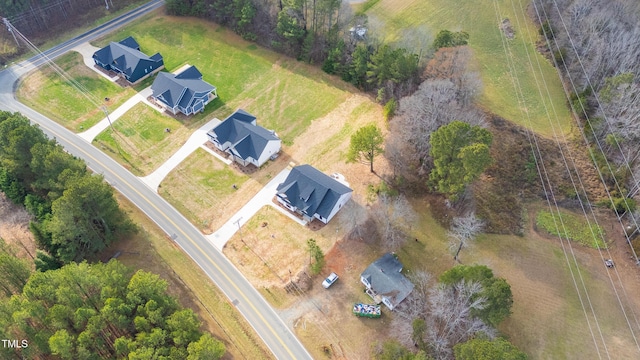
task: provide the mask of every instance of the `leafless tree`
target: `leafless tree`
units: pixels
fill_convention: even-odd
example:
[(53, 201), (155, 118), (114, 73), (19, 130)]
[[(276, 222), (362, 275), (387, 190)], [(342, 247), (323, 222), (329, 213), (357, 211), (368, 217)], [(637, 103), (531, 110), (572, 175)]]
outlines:
[(381, 237), (381, 243), (384, 248), (390, 251), (396, 250), (406, 239), (411, 229), (411, 224), (416, 220), (416, 215), (411, 205), (403, 195), (391, 196), (385, 194), (381, 194), (374, 205), (372, 206), (370, 215), (376, 226)]
[(428, 312), (428, 308), (427, 304), (430, 292), (435, 285), (432, 275), (427, 272), (419, 270), (408, 275), (409, 280), (414, 284), (414, 288), (407, 298), (394, 309), (396, 315), (393, 319), (391, 325), (392, 333), (399, 342), (408, 348), (412, 348), (415, 344), (413, 336), (413, 329), (412, 324), (415, 319), (423, 319), (427, 317)]
[(432, 348), (432, 352), (436, 359), (453, 359), (453, 345), (466, 341), (479, 332), (484, 333), (491, 338), (495, 336), (495, 330), (470, 314), (474, 310), (482, 310), (486, 305), (486, 298), (477, 295), (484, 290), (479, 283), (462, 281), (452, 286), (438, 285), (430, 294), (428, 301), (429, 312), (426, 322), (426, 329), (425, 340)]
[[(573, 92), (586, 92), (592, 120), (590, 124), (598, 141), (606, 146), (604, 150), (608, 160), (619, 166), (629, 166), (632, 176), (627, 176), (627, 186), (632, 194), (635, 190), (640, 176), (640, 150), (637, 145), (640, 138), (640, 81), (637, 77), (640, 73), (640, 22), (640, 2), (633, 0), (613, 0), (605, 2), (594, 0), (577, 0), (569, 1), (547, 0), (535, 0), (534, 7), (539, 21), (548, 21), (552, 24), (553, 36), (546, 36), (551, 39), (549, 44), (552, 51), (563, 54), (559, 67), (575, 86), (569, 89)], [(610, 80), (624, 73), (633, 75), (632, 81), (616, 84), (615, 88), (611, 88)]]
[(397, 315), (394, 319), (391, 326), (395, 337), (403, 344), (408, 347), (412, 347), (415, 343), (415, 335), (413, 329), (413, 321), (420, 318), (425, 322), (426, 330), (422, 335), (424, 344), (428, 344), (431, 354), (437, 359), (453, 359), (452, 349), (456, 344), (466, 341), (480, 331), (490, 337), (494, 337), (496, 332), (493, 328), (482, 321), (472, 316), (472, 311), (483, 309), (486, 305), (487, 299), (477, 295), (484, 289), (478, 282), (460, 282), (454, 285), (433, 284), (430, 274), (422, 272), (416, 272), (410, 278), (415, 286), (414, 290), (410, 295), (396, 310)]
[(477, 74), (467, 70), (467, 62), (471, 55), (470, 50), (464, 47), (459, 49), (438, 51), (427, 65), (425, 72), (423, 76), (427, 78), (412, 95), (402, 98), (399, 103), (397, 115), (391, 123), (387, 145), (396, 174), (409, 179), (415, 176), (423, 177), (430, 171), (431, 161), (429, 153), (430, 147), (430, 136), (432, 132), (454, 120), (459, 120), (475, 125), (485, 126), (486, 122), (484, 114), (472, 105), (472, 101), (481, 88), (481, 83)]
[(466, 216), (454, 218), (450, 229), (447, 233), (447, 236), (452, 240), (452, 248), (457, 248), (455, 251), (454, 260), (458, 260), (459, 254), (463, 247), (467, 245), (484, 229), (485, 222), (475, 216), (475, 212)]

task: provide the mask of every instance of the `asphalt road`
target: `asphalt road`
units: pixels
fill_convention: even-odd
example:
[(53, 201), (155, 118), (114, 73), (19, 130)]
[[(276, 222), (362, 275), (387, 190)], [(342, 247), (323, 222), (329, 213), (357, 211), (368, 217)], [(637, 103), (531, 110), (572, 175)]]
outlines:
[[(260, 294), (256, 291), (242, 274), (183, 216), (156, 193), (119, 164), (84, 140), (55, 122), (16, 100), (14, 94), (18, 79), (44, 61), (35, 57), (0, 71), (0, 109), (13, 112), (20, 112), (42, 128), (47, 135), (55, 139), (70, 153), (85, 160), (87, 164), (94, 172), (102, 174), (107, 181), (137, 206), (175, 241), (212, 280), (225, 294), (262, 339), (277, 359), (311, 359), (311, 356), (291, 331)], [(99, 37), (164, 4), (161, 0), (155, 0), (112, 21), (51, 49), (46, 52), (48, 57), (52, 59), (62, 54), (80, 43)]]

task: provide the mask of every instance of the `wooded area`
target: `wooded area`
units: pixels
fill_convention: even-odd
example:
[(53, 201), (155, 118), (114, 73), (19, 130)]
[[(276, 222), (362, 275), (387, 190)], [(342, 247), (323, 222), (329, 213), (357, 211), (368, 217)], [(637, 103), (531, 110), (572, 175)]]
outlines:
[[(132, 4), (142, 2), (138, 0), (119, 0), (115, 2), (110, 0), (0, 0), (0, 18), (5, 18), (32, 42), (37, 46), (50, 39), (63, 33), (89, 24), (99, 17), (115, 12)], [(2, 23), (0, 29), (0, 38), (2, 42), (0, 48), (0, 65), (5, 64), (15, 57), (30, 51), (29, 47), (17, 37), (18, 43), (14, 42), (14, 37)]]
[(119, 358), (140, 359), (219, 359), (225, 352), (224, 345), (199, 329), (201, 324), (191, 309), (181, 309), (176, 300), (167, 294), (167, 283), (156, 275), (142, 271), (134, 272), (114, 259), (108, 263), (73, 263), (56, 270), (33, 273), (27, 282), (12, 297), (0, 300), (0, 336), (4, 339), (26, 339), (29, 345), (20, 349), (7, 347), (0, 348), (0, 354), (4, 358), (16, 357), (34, 359), (50, 358), (52, 354), (61, 359), (88, 359), (92, 358), (111, 359)]
[(640, 61), (640, 3), (633, 0), (613, 0), (605, 3), (588, 0), (559, 1), (535, 0), (534, 4), (535, 16), (541, 25), (540, 32), (545, 38), (544, 46), (551, 52), (551, 58), (564, 76), (567, 90), (572, 94), (570, 104), (577, 116), (581, 118), (584, 134), (591, 141), (594, 161), (601, 169), (614, 197), (611, 206), (619, 213), (635, 210), (635, 202), (632, 198), (640, 189), (640, 148), (638, 144), (640, 137), (640, 81)]
[(0, 190), (16, 204), (23, 204), (35, 218), (30, 227), (35, 236), (39, 248), (37, 266), (38, 270), (45, 270), (58, 267), (62, 264), (91, 258), (100, 251), (119, 238), (135, 231), (135, 227), (120, 208), (114, 196), (113, 189), (99, 176), (87, 171), (84, 161), (76, 158), (69, 154), (53, 140), (49, 140), (40, 129), (19, 113), (0, 112)]
[[(483, 265), (464, 266), (458, 265), (442, 274), (438, 282), (434, 282), (429, 274), (422, 272), (414, 272), (410, 278), (415, 287), (412, 293), (399, 307), (391, 325), (397, 344), (387, 344), (373, 353), (377, 359), (398, 359), (397, 354), (404, 354), (403, 345), (408, 348), (417, 347), (420, 351), (415, 355), (408, 352), (403, 359), (424, 359), (431, 355), (434, 359), (453, 359), (456, 346), (469, 343), (481, 339), (489, 340), (498, 339), (496, 326), (510, 315), (513, 299), (510, 286), (504, 279), (495, 277), (490, 269)], [(507, 342), (506, 348), (520, 354), (520, 358), (527, 357)]]
[(168, 14), (203, 17), (230, 28), (245, 38), (308, 63), (321, 64), (324, 71), (331, 74), (335, 74), (366, 91), (377, 92), (379, 102), (386, 102), (392, 98), (399, 98), (413, 91), (419, 80), (420, 56), (407, 49), (395, 48), (376, 39), (367, 26), (367, 19), (365, 14), (354, 14), (348, 2), (333, 0), (271, 0), (263, 1), (241, 0), (168, 0), (167, 5)]

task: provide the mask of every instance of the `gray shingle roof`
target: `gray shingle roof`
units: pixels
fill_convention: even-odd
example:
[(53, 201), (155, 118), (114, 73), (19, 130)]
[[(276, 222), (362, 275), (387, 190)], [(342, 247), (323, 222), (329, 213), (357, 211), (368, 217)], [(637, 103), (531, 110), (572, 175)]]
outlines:
[(193, 100), (196, 94), (207, 93), (215, 90), (214, 86), (202, 80), (202, 75), (195, 66), (191, 66), (179, 74), (175, 75), (167, 72), (159, 72), (151, 87), (154, 97), (158, 98), (160, 96), (169, 107), (173, 108), (177, 105), (184, 108), (188, 108)]
[(93, 54), (93, 58), (97, 59), (100, 63), (112, 66), (120, 70), (127, 76), (131, 76), (138, 66), (138, 63), (142, 60), (162, 61), (162, 58), (160, 54), (156, 54), (150, 57), (143, 53), (139, 49), (140, 47), (133, 37), (129, 37), (119, 42), (112, 42), (105, 47), (97, 51)]
[(278, 194), (284, 194), (290, 203), (311, 216), (317, 214), (327, 219), (340, 197), (345, 194), (353, 190), (309, 165), (300, 165), (293, 168), (285, 181), (278, 186), (277, 190)]
[(235, 154), (243, 159), (247, 159), (250, 157), (254, 159), (258, 159), (267, 145), (269, 141), (280, 139), (271, 132), (257, 125), (252, 125), (256, 117), (241, 109), (237, 110), (209, 132), (217, 138), (220, 145), (230, 141), (232, 149)]
[(367, 280), (373, 290), (378, 294), (389, 298), (394, 306), (398, 304), (407, 297), (415, 286), (400, 272), (403, 266), (392, 253), (387, 253), (367, 267), (361, 276)]

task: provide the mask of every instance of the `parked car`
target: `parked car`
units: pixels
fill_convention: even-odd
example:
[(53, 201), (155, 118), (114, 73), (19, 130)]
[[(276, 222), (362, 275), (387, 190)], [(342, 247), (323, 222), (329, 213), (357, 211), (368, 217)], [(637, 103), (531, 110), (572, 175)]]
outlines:
[(333, 272), (323, 281), (322, 286), (326, 289), (328, 289), (331, 285), (337, 281), (339, 277), (336, 273)]

